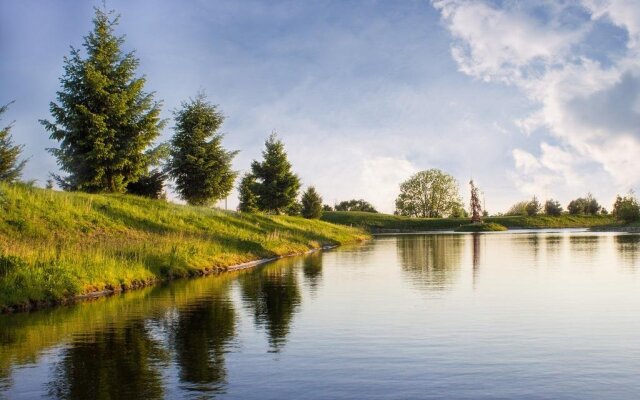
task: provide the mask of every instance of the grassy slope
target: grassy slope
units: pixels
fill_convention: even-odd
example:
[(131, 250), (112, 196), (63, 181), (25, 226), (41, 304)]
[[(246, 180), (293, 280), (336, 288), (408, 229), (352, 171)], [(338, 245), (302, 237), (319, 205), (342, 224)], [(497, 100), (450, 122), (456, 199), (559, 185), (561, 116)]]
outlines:
[(0, 308), (37, 302), (51, 302), (81, 294), (121, 287), (133, 287), (163, 278), (192, 275), (262, 258), (298, 253), (325, 245), (352, 242), (365, 239), (367, 235), (355, 229), (295, 217), (246, 215), (203, 208), (183, 206), (126, 195), (94, 195), (79, 193), (69, 193), (0, 184)]
[[(446, 230), (451, 230), (470, 223), (470, 219), (425, 219), (411, 218), (392, 215), (358, 212), (325, 212), (322, 219), (329, 222), (363, 228), (373, 231), (388, 230), (415, 231)], [(615, 224), (614, 218), (610, 216), (585, 216), (563, 215), (558, 217), (546, 216), (527, 217), (523, 216), (486, 217), (484, 222), (497, 223), (508, 228), (554, 228), (587, 227)]]

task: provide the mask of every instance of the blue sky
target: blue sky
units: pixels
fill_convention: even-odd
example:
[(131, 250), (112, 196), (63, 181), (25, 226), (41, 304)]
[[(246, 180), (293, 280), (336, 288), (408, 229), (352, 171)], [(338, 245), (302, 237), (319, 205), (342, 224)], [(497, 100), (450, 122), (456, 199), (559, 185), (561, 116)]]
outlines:
[[(147, 89), (163, 102), (163, 116), (170, 119), (179, 104), (203, 89), (227, 116), (223, 129), (227, 148), (242, 150), (233, 166), (243, 172), (260, 153), (265, 138), (275, 129), (286, 144), (291, 160), (304, 185), (315, 185), (327, 203), (353, 198), (366, 198), (383, 211), (391, 212), (400, 182), (419, 169), (440, 168), (458, 178), (466, 201), (468, 179), (473, 177), (483, 190), (489, 212), (503, 211), (512, 203), (535, 194), (542, 198), (555, 197), (564, 203), (591, 190), (608, 207), (616, 193), (636, 187), (640, 179), (638, 164), (640, 107), (635, 89), (639, 86), (637, 54), (640, 11), (633, 1), (475, 1), (457, 0), (413, 1), (121, 1), (109, 0), (106, 5), (122, 15), (116, 32), (126, 35), (125, 49), (135, 49), (140, 61), (139, 73), (147, 75)], [(32, 0), (0, 2), (0, 104), (15, 100), (3, 122), (14, 120), (14, 140), (26, 144), (25, 155), (31, 157), (24, 175), (43, 184), (49, 172), (56, 172), (55, 160), (43, 149), (55, 146), (36, 120), (49, 117), (48, 104), (54, 99), (68, 46), (81, 47), (83, 36), (92, 28), (93, 2)], [(160, 140), (170, 138), (172, 124), (170, 120)], [(233, 194), (229, 204), (237, 204)]]

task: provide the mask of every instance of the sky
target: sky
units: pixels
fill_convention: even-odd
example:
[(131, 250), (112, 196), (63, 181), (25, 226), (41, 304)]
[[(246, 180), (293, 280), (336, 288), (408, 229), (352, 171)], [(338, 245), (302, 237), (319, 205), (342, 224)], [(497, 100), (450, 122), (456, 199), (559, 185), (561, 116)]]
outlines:
[[(233, 167), (242, 173), (261, 155), (265, 139), (275, 130), (284, 143), (294, 169), (306, 187), (314, 185), (328, 204), (361, 197), (385, 212), (392, 212), (400, 183), (422, 169), (438, 168), (457, 178), (467, 207), (470, 178), (480, 186), (489, 213), (504, 212), (515, 202), (536, 196), (542, 200), (553, 198), (564, 203), (590, 192), (609, 210), (617, 193), (626, 193), (640, 185), (640, 2), (633, 0), (402, 0), (314, 0), (188, 0), (108, 0), (105, 5), (122, 16), (115, 32), (125, 36), (124, 50), (134, 50), (140, 61), (138, 73), (147, 77), (146, 90), (163, 102), (162, 116), (169, 121), (158, 141), (171, 139), (173, 111), (201, 90), (227, 116), (222, 128), (226, 148), (240, 150)], [(44, 149), (57, 147), (37, 120), (50, 118), (49, 103), (54, 100), (70, 45), (81, 49), (83, 38), (91, 29), (94, 8), (103, 2), (60, 0), (0, 0), (0, 105), (15, 100), (1, 122), (2, 127), (12, 121), (14, 140), (25, 145), (24, 155), (30, 158), (23, 175), (43, 186), (50, 172), (57, 172), (56, 160)], [(228, 200), (230, 209), (238, 204), (235, 191)]]

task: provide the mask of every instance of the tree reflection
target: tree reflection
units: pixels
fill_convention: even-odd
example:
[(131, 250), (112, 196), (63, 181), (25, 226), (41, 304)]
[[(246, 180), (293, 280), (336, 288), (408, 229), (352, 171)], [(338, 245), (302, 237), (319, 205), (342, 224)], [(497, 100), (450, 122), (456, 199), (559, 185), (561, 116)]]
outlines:
[(638, 263), (640, 259), (640, 235), (618, 235), (614, 237), (617, 249), (617, 253), (619, 254), (622, 261), (628, 266), (635, 268)]
[(464, 235), (445, 235), (439, 234), (418, 236), (410, 235), (397, 237), (397, 247), (403, 271), (407, 272), (412, 282), (422, 287), (435, 290), (442, 290), (451, 284), (460, 268), (461, 256), (464, 246)]
[(322, 274), (322, 254), (319, 252), (315, 252), (303, 258), (303, 273), (305, 280), (308, 284), (311, 292), (314, 295), (317, 290), (317, 288), (321, 280)]
[(236, 314), (231, 301), (226, 297), (220, 297), (214, 296), (200, 301), (180, 311), (174, 326), (174, 334), (176, 357), (176, 361), (180, 368), (180, 378), (183, 383), (192, 384), (186, 389), (206, 392), (222, 392), (226, 384), (226, 371), (224, 360), (226, 349), (235, 335), (235, 328)]
[(253, 310), (256, 325), (266, 327), (270, 346), (272, 352), (279, 352), (285, 343), (293, 316), (302, 301), (295, 271), (292, 267), (292, 260), (282, 260), (274, 264), (242, 276), (239, 280), (245, 305)]
[(163, 391), (161, 375), (157, 367), (157, 361), (164, 359), (166, 355), (159, 343), (152, 339), (150, 333), (143, 320), (126, 321), (124, 326), (113, 327), (93, 333), (86, 337), (74, 340), (64, 352), (62, 359), (55, 367), (55, 381), (50, 384), (50, 395), (60, 399), (158, 399), (163, 397)]

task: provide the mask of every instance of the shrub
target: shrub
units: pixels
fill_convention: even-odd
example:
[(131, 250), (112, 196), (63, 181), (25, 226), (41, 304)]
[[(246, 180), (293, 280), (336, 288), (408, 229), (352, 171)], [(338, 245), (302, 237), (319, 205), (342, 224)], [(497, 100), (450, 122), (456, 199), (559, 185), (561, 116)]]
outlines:
[(640, 207), (637, 200), (631, 191), (627, 196), (622, 197), (618, 195), (614, 204), (612, 213), (618, 221), (628, 222), (626, 223), (635, 221), (640, 220)]
[(567, 208), (570, 214), (575, 215), (595, 215), (599, 213), (601, 209), (601, 207), (595, 198), (594, 199), (590, 192), (585, 198), (578, 198), (570, 202)]
[(563, 213), (563, 209), (561, 205), (558, 201), (551, 199), (546, 201), (544, 207), (544, 211), (546, 215), (555, 216), (559, 216)]
[(377, 213), (378, 211), (368, 202), (362, 199), (351, 199), (353, 200), (343, 201), (335, 206), (335, 211), (357, 211)]
[(542, 208), (539, 202), (536, 197), (537, 196), (533, 196), (532, 200), (528, 202), (525, 208), (527, 216), (534, 216), (538, 214), (541, 210)]

